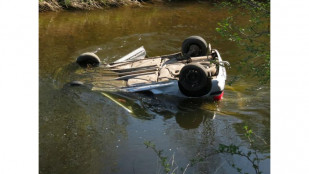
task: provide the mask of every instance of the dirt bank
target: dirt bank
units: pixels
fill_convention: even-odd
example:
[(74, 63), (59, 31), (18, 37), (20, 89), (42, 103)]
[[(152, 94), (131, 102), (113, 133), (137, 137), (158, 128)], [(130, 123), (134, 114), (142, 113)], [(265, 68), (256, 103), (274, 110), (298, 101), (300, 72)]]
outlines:
[(147, 3), (162, 2), (165, 0), (39, 0), (39, 10), (40, 12), (49, 11), (57, 11), (65, 9), (70, 10), (89, 10), (106, 8), (110, 7), (127, 6), (125, 5), (136, 6), (142, 6), (142, 4)]

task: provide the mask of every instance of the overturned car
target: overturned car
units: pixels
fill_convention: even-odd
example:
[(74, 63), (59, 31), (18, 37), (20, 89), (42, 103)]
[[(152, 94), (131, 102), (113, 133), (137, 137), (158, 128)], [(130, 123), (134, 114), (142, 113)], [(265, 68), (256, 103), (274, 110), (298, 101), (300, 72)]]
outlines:
[(219, 53), (216, 49), (212, 49), (210, 44), (207, 44), (205, 40), (198, 36), (191, 36), (183, 41), (181, 52), (168, 55), (146, 58), (146, 52), (143, 46), (137, 49), (125, 56), (109, 64), (102, 64), (99, 57), (93, 53), (83, 53), (76, 59), (76, 63), (82, 67), (96, 67), (103, 68), (116, 74), (114, 80), (125, 81), (125, 86), (117, 89), (122, 92), (150, 92), (154, 94), (159, 94), (174, 95), (182, 97), (209, 97), (215, 100), (222, 100), (226, 77), (226, 71), (225, 66), (230, 66), (227, 61), (223, 61)]

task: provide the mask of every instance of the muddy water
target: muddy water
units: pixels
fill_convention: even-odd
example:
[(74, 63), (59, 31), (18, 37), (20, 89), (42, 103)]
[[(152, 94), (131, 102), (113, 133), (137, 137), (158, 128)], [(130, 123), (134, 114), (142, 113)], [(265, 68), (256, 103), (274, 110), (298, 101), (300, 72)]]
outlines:
[[(251, 148), (242, 128), (245, 124), (253, 129), (254, 133), (265, 140), (269, 144), (270, 124), (270, 110), (269, 87), (259, 85), (258, 80), (254, 79), (239, 80), (231, 86), (227, 85), (223, 100), (219, 102), (211, 102), (200, 99), (179, 99), (167, 96), (140, 94), (127, 94), (113, 93), (108, 94), (133, 111), (130, 113), (100, 93), (92, 91), (84, 87), (71, 88), (65, 83), (75, 80), (87, 79), (93, 82), (99, 82), (100, 75), (96, 74), (95, 78), (73, 64), (78, 55), (84, 52), (95, 51), (103, 62), (110, 62), (117, 59), (142, 45), (146, 48), (148, 57), (172, 53), (180, 51), (182, 41), (187, 37), (193, 35), (200, 35), (215, 48), (219, 50), (224, 60), (228, 60), (234, 67), (242, 57), (243, 51), (231, 42), (221, 37), (215, 30), (217, 23), (227, 15), (224, 10), (219, 10), (206, 3), (180, 3), (163, 6), (158, 5), (141, 8), (121, 8), (102, 11), (76, 12), (42, 13), (39, 17), (39, 132), (40, 173), (81, 173), (164, 173), (157, 155), (143, 144), (146, 140), (154, 143), (158, 150), (163, 150), (163, 156), (167, 156), (173, 163), (172, 169), (178, 167), (175, 172), (182, 173), (180, 168), (185, 168), (191, 159), (212, 153), (221, 144), (237, 144), (243, 152), (257, 148), (259, 157), (264, 158), (259, 165), (263, 173), (269, 173), (270, 163), (269, 157), (270, 153), (269, 145), (257, 141)], [(233, 163), (246, 172), (255, 173), (249, 161), (244, 158), (225, 154), (216, 154), (209, 157), (192, 167), (188, 167), (185, 173), (238, 173), (232, 167)], [(247, 73), (233, 68), (227, 71), (229, 81), (234, 75)]]

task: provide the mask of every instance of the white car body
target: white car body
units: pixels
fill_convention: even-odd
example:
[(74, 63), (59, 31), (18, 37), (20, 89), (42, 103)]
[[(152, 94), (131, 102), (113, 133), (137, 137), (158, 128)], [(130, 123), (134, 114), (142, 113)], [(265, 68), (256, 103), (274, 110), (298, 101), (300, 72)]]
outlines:
[[(134, 92), (149, 91), (155, 94), (174, 95), (180, 97), (188, 97), (181, 92), (178, 86), (178, 80), (174, 79), (175, 80), (170, 80), (166, 82), (160, 82), (149, 84), (144, 84), (135, 86), (131, 86), (120, 88), (119, 90), (123, 92)], [(210, 50), (217, 55), (217, 58), (220, 65), (218, 69), (219, 72), (217, 73), (216, 77), (211, 79), (211, 84), (212, 82), (211, 90), (205, 95), (201, 97), (213, 97), (214, 100), (219, 100), (222, 98), (225, 84), (225, 81), (227, 77), (226, 70), (224, 64), (227, 61), (223, 61), (217, 49)], [(145, 59), (146, 52), (144, 48), (145, 47), (140, 47), (127, 55), (110, 64), (107, 65), (107, 67), (112, 67), (110, 66), (119, 63), (123, 63), (131, 61), (147, 59), (146, 57)]]

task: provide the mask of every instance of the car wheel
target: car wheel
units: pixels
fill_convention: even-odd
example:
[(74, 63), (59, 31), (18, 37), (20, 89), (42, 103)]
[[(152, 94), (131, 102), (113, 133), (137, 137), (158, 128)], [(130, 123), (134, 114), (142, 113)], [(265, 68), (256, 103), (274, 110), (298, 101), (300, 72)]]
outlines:
[(211, 79), (208, 75), (209, 74), (206, 68), (202, 65), (198, 63), (191, 63), (186, 65), (181, 69), (179, 77), (178, 85), (181, 92), (185, 95), (189, 97), (200, 97), (207, 94), (211, 89), (212, 86)]
[(76, 63), (80, 65), (81, 67), (85, 68), (89, 66), (96, 67), (100, 65), (100, 61), (99, 57), (96, 54), (88, 52), (82, 54), (76, 59)]
[(202, 37), (198, 36), (191, 36), (189, 37), (183, 41), (182, 46), (182, 53), (184, 56), (191, 57), (206, 56), (208, 51), (207, 47), (207, 43), (206, 42)]

